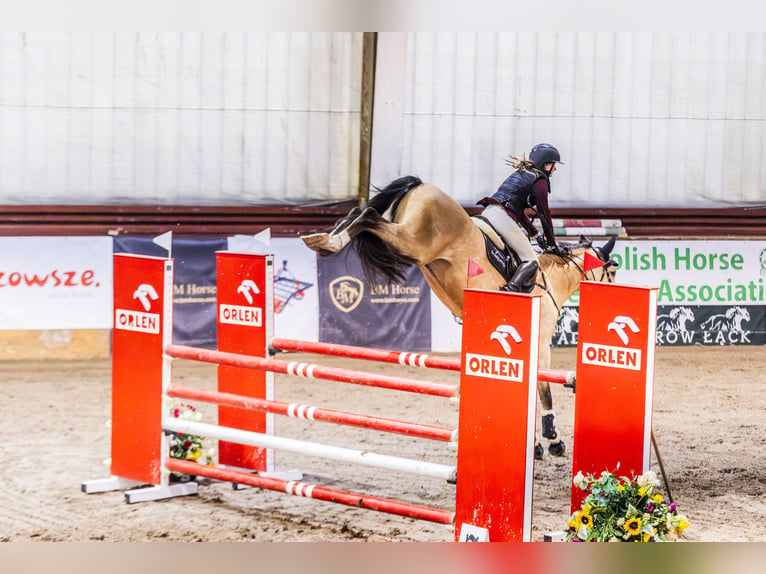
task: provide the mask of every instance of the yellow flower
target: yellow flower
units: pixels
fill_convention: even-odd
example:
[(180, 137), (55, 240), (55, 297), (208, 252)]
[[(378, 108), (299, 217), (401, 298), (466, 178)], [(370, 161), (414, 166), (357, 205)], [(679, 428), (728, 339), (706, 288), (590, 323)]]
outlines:
[(625, 489), (624, 485), (621, 484), (616, 487), (616, 489), (619, 493), (620, 492), (624, 491)]
[(200, 458), (202, 454), (201, 450), (195, 448), (190, 451), (186, 456), (186, 460), (195, 461)]
[(626, 532), (631, 535), (637, 535), (640, 533), (642, 526), (642, 522), (640, 518), (632, 518), (628, 519), (623, 527)]
[(646, 488), (644, 487), (640, 487), (638, 490), (638, 495), (641, 497), (645, 495), (646, 493)]
[(689, 526), (689, 522), (685, 519), (685, 517), (680, 516), (677, 523), (676, 528), (676, 533), (679, 534), (685, 530)]
[(572, 530), (576, 530), (578, 526), (576, 522), (571, 517), (567, 522), (567, 527)]
[(651, 535), (647, 533), (644, 533), (643, 536), (643, 542), (649, 542), (650, 538), (651, 540)]
[(591, 528), (593, 524), (592, 517), (589, 511), (589, 507), (586, 506), (577, 514), (575, 519), (576, 523), (581, 526), (585, 526), (588, 530)]
[(659, 503), (661, 503), (663, 499), (662, 495), (660, 494), (656, 494), (653, 498), (654, 502)]

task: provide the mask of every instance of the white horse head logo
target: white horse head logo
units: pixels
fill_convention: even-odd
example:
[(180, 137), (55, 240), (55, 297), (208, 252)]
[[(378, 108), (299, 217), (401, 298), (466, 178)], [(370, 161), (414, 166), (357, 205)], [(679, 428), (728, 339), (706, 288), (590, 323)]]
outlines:
[(497, 340), (500, 344), (507, 355), (511, 355), (511, 347), (507, 339), (509, 336), (517, 343), (521, 343), (522, 338), (513, 326), (500, 324), (490, 336), (490, 340)]
[(610, 331), (614, 330), (624, 344), (628, 344), (629, 337), (626, 332), (626, 328), (633, 333), (638, 333), (639, 329), (632, 318), (625, 316), (616, 316), (613, 321), (608, 324), (607, 330)]
[(149, 311), (151, 307), (151, 300), (156, 300), (159, 298), (157, 293), (153, 286), (149, 284), (142, 284), (134, 291), (133, 298), (138, 299), (141, 303), (145, 311)]
[(249, 279), (244, 279), (238, 288), (237, 292), (242, 294), (245, 298), (247, 300), (248, 304), (252, 304), (254, 300), (253, 298), (253, 294), (257, 294), (261, 292), (255, 282)]

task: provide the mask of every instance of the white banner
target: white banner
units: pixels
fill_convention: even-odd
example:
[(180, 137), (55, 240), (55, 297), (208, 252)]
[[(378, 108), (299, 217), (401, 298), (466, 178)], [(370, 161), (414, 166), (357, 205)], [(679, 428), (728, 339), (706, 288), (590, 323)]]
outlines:
[(65, 329), (112, 329), (112, 237), (0, 237), (0, 330)]
[(766, 241), (719, 240), (703, 241), (618, 241), (611, 255), (619, 264), (617, 278), (620, 284), (659, 286), (658, 305), (766, 305)]

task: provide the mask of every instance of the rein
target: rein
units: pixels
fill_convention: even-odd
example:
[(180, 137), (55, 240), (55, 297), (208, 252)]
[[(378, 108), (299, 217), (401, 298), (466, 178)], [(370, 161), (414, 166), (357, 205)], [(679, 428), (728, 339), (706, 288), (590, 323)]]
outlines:
[[(583, 279), (586, 280), (598, 281), (595, 274), (595, 269), (590, 270), (591, 277), (587, 278), (587, 274), (579, 264), (575, 257), (568, 253), (565, 255), (558, 255), (569, 264), (573, 264), (578, 270)], [(541, 270), (540, 273), (542, 277), (543, 281), (542, 283), (536, 282), (535, 285), (547, 293), (559, 313), (561, 310), (548, 286), (548, 280), (545, 272)], [(604, 266), (600, 268), (602, 269), (607, 266), (609, 262), (605, 262)]]

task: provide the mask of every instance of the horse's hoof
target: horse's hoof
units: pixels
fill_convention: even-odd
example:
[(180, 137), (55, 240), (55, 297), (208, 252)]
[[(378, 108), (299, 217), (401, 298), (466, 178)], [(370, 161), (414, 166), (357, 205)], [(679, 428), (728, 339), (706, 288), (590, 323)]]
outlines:
[(303, 236), (301, 238), (305, 245), (314, 250), (318, 250), (323, 248), (327, 244), (329, 235), (326, 233), (316, 233)]
[(535, 460), (541, 460), (543, 459), (544, 451), (542, 444), (537, 443), (535, 447), (534, 454)]
[(566, 447), (562, 440), (557, 443), (550, 443), (548, 449), (550, 454), (554, 456), (561, 457), (565, 455), (566, 451)]
[(338, 236), (332, 235), (325, 233), (316, 233), (300, 237), (306, 246), (322, 255), (330, 255), (338, 252), (343, 246), (342, 242)]

